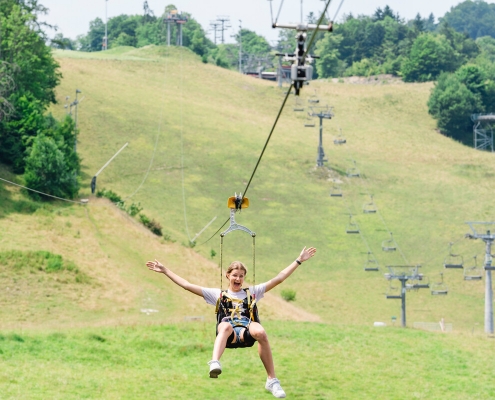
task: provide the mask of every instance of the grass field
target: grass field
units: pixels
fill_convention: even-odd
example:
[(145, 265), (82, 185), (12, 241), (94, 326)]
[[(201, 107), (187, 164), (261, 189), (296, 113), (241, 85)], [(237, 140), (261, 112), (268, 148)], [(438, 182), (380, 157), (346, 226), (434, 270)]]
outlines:
[[(38, 204), (29, 200), (15, 187), (0, 185), (0, 255), (15, 251), (17, 261), (34, 252), (46, 251), (77, 269), (84, 278), (77, 281), (74, 270), (41, 270), (32, 265), (17, 269), (15, 262), (3, 263), (0, 272), (0, 325), (3, 332), (0, 356), (9, 368), (0, 377), (0, 393), (7, 393), (6, 398), (137, 398), (139, 393), (195, 398), (258, 398), (263, 392), (263, 374), (255, 351), (248, 351), (237, 361), (232, 354), (224, 362), (241, 366), (248, 377), (226, 379), (222, 387), (204, 377), (212, 342), (213, 311), (199, 298), (192, 298), (161, 276), (148, 272), (143, 263), (156, 257), (181, 275), (207, 287), (219, 286), (219, 235), (203, 245), (228, 217), (227, 198), (245, 188), (282, 101), (283, 92), (272, 84), (206, 64), (186, 49), (149, 47), (141, 49), (121, 48), (101, 53), (56, 52), (63, 76), (52, 113), (63, 116), (65, 97), (81, 89), (78, 123), (81, 130), (78, 147), (83, 163), (81, 198), (89, 198), (88, 206), (73, 206), (63, 203)], [(482, 262), (483, 243), (463, 239), (469, 220), (493, 221), (490, 198), (495, 169), (491, 154), (470, 149), (437, 133), (425, 106), (432, 84), (381, 83), (364, 85), (315, 81), (303, 90), (303, 102), (316, 91), (321, 103), (333, 106), (335, 117), (324, 123), (323, 143), (330, 168), (315, 169), (318, 128), (304, 128), (305, 115), (291, 111), (294, 99), (290, 98), (247, 194), (252, 204), (235, 219), (257, 233), (256, 282), (267, 280), (293, 260), (304, 245), (316, 246), (319, 253), (261, 302), (260, 311), (270, 333), (282, 382), (293, 381), (286, 390), (291, 397), (311, 398), (387, 398), (493, 398), (489, 380), (491, 340), (483, 334), (484, 282), (464, 282), (461, 272), (442, 269), (450, 241), (468, 264), (476, 253)], [(453, 334), (437, 334), (397, 328), (372, 329), (373, 322), (400, 318), (400, 303), (384, 299), (390, 284), (382, 277), (388, 264), (419, 264), (431, 284), (439, 281), (442, 272), (450, 293), (446, 296), (432, 296), (428, 290), (407, 293), (407, 322), (438, 322), (442, 317), (455, 328)], [(89, 180), (125, 142), (130, 144), (98, 178), (97, 186), (115, 191), (130, 203), (140, 204), (145, 214), (161, 222), (166, 238), (158, 238), (110, 202), (90, 195)], [(251, 268), (251, 237), (235, 233), (225, 236), (224, 260), (241, 259)], [(369, 247), (381, 265), (380, 273), (363, 272)], [(401, 251), (382, 253), (382, 243), (392, 231)], [(352, 212), (363, 235), (347, 235), (344, 229)], [(13, 374), (34, 363), (41, 377), (33, 380), (26, 372), (14, 379)], [(362, 207), (373, 195), (379, 214), (362, 214)], [(214, 216), (217, 220), (200, 236), (194, 249), (188, 243)], [(296, 301), (288, 303), (280, 298), (281, 289), (295, 289)], [(345, 196), (331, 199), (329, 191), (338, 180)], [(362, 178), (347, 178), (345, 173), (355, 162)], [(203, 316), (205, 323), (183, 324), (184, 316)], [(332, 144), (341, 127), (348, 144), (342, 146)], [(167, 366), (178, 353), (180, 361), (177, 373)], [(6, 167), (0, 167), (1, 178), (16, 180)], [(152, 345), (142, 345), (137, 338), (150, 334)], [(85, 357), (85, 348), (106, 350)], [(159, 310), (150, 316), (139, 311), (145, 307)], [(59, 384), (45, 374), (60, 375)]]
[[(139, 326), (83, 329), (40, 333), (8, 333), (0, 335), (0, 359), (3, 365), (0, 377), (3, 398), (58, 399), (136, 399), (140, 398), (195, 399), (266, 399), (273, 398), (265, 389), (261, 363), (254, 349), (228, 351), (223, 358), (224, 371), (218, 380), (209, 379), (206, 361), (212, 349), (210, 324), (200, 323), (157, 326), (143, 324)], [(278, 373), (289, 398), (312, 399), (374, 399), (487, 399), (495, 396), (491, 373), (493, 362), (486, 363), (486, 352), (491, 352), (493, 344), (478, 336), (442, 335), (396, 328), (340, 327), (324, 324), (270, 322), (266, 324), (272, 341)]]

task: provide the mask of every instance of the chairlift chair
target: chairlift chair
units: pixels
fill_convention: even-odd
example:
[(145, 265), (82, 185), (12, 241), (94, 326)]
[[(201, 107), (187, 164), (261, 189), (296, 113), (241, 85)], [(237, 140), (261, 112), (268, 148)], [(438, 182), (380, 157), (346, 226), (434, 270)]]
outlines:
[(334, 185), (330, 190), (330, 196), (333, 197), (343, 197), (343, 193), (341, 188), (338, 186)]
[(373, 214), (377, 212), (377, 208), (373, 200), (373, 195), (370, 195), (370, 202), (363, 205), (363, 213), (368, 214)]
[(472, 258), (474, 258), (474, 265), (470, 267), (465, 268), (464, 271), (464, 280), (469, 281), (473, 281), (482, 280), (482, 270), (477, 264), (477, 257), (476, 255)]
[(296, 96), (295, 99), (295, 104), (293, 110), (293, 111), (298, 112), (302, 112), (304, 111), (304, 107), (301, 102), (298, 96)]
[(368, 256), (364, 266), (364, 271), (369, 272), (375, 272), (379, 271), (379, 266), (378, 262), (373, 255), (373, 258), (371, 252), (368, 252)]
[(400, 288), (396, 287), (394, 287), (391, 285), (390, 285), (388, 290), (386, 294), (385, 294), (387, 299), (402, 299), (402, 295), (400, 291)]
[(356, 165), (356, 163), (353, 159), (354, 167), (347, 169), (346, 173), (348, 177), (360, 177), (360, 173)]
[(360, 230), (358, 224), (352, 220), (352, 214), (350, 214), (349, 217), (349, 222), (346, 228), (346, 233), (349, 234), (359, 234), (360, 232)]
[(315, 123), (314, 118), (309, 115), (308, 116), (304, 124), (305, 127), (315, 127)]
[(447, 295), (448, 293), (448, 288), (446, 284), (444, 283), (443, 278), (443, 273), (440, 273), (441, 279), (441, 281), (439, 282), (433, 283), (431, 286), (431, 295)]
[(463, 267), (463, 256), (458, 254), (453, 254), (452, 249), (453, 244), (451, 241), (449, 244), (449, 255), (445, 258), (444, 263), (444, 268), (451, 269), (462, 269)]
[(337, 145), (341, 145), (346, 143), (346, 139), (343, 137), (342, 133), (342, 129), (340, 129), (340, 133), (334, 140), (334, 144)]
[(313, 104), (318, 104), (319, 102), (319, 98), (318, 100), (316, 93), (316, 89), (315, 92), (312, 96), (311, 95), (308, 99), (308, 103)]
[(390, 239), (384, 240), (382, 243), (382, 250), (386, 252), (391, 252), (396, 251), (397, 247), (396, 246), (395, 240), (394, 240), (392, 232), (390, 232)]

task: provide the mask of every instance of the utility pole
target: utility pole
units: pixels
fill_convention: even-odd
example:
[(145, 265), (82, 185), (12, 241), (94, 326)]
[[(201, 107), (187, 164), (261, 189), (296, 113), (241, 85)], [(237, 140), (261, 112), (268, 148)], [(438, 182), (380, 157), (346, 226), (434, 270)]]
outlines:
[(230, 23), (230, 18), (227, 16), (218, 16), (217, 19), (218, 23), (219, 21), (221, 25), (221, 43), (224, 44), (224, 31), (232, 26), (228, 23)]
[(320, 108), (319, 111), (316, 107), (314, 108), (312, 107), (310, 112), (307, 113), (311, 117), (318, 117), (320, 122), (319, 125), (319, 143), (317, 151), (317, 167), (321, 167), (325, 164), (323, 163), (329, 161), (325, 157), (324, 149), (323, 148), (322, 142), (323, 122), (322, 124), (323, 119), (331, 119), (333, 115), (328, 105), (326, 108)]
[(217, 42), (217, 28), (221, 25), (220, 23), (216, 21), (212, 21), (211, 23), (210, 21), (210, 27), (214, 28), (213, 29), (214, 37), (214, 43), (216, 46)]
[(107, 8), (108, 0), (105, 0), (105, 34), (103, 46), (103, 50), (107, 50), (108, 48), (108, 41), (107, 24), (108, 20), (107, 15)]
[(242, 73), (242, 20), (239, 20), (239, 72)]
[(78, 89), (76, 89), (76, 97), (74, 101), (71, 105), (74, 105), (75, 107), (75, 120), (74, 118), (75, 124), (75, 137), (74, 148), (74, 152), (77, 153), (77, 133), (78, 113), (78, 105), (79, 103), (78, 98), (78, 94), (82, 92)]
[(482, 239), (485, 243), (485, 261), (484, 265), (485, 273), (485, 310), (484, 319), (485, 333), (493, 335), (494, 331), (493, 302), (492, 273), (491, 273), (495, 268), (492, 264), (492, 259), (491, 250), (492, 244), (495, 239), (495, 234), (492, 234), (488, 228), (485, 233), (478, 233), (476, 229), (476, 225), (481, 225), (486, 226), (495, 225), (495, 222), (465, 222), (470, 226), (472, 233), (465, 235), (469, 238), (474, 239)]

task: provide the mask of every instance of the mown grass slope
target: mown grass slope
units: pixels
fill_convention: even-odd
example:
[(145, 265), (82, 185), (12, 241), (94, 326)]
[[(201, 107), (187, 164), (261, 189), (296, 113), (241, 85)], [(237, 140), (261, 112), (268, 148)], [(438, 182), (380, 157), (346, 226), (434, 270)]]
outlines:
[[(55, 115), (63, 115), (65, 96), (81, 89), (78, 123), (81, 130), (78, 146), (83, 162), (81, 197), (89, 198), (88, 206), (31, 202), (16, 186), (0, 185), (0, 259), (5, 259), (0, 270), (1, 360), (7, 367), (0, 376), (1, 391), (8, 398), (136, 398), (142, 393), (194, 398), (259, 398), (264, 384), (256, 351), (229, 352), (224, 359), (228, 368), (237, 367), (246, 377), (221, 386), (204, 377), (213, 338), (213, 308), (144, 267), (145, 261), (156, 257), (184, 277), (206, 286), (219, 286), (219, 235), (203, 245), (228, 217), (226, 198), (245, 188), (284, 96), (274, 85), (206, 64), (186, 50), (150, 47), (142, 49), (122, 48), (101, 53), (56, 52), (64, 77), (58, 91), (59, 104), (51, 109)], [(493, 363), (483, 329), (484, 282), (464, 282), (460, 271), (444, 271), (442, 266), (450, 241), (456, 241), (454, 251), (467, 259), (483, 252), (483, 244), (461, 239), (468, 230), (465, 220), (492, 220), (491, 185), (495, 172), (491, 154), (475, 151), (438, 134), (425, 106), (432, 84), (397, 84), (357, 85), (317, 81), (302, 91), (305, 100), (316, 90), (321, 103), (334, 106), (335, 118), (324, 122), (323, 142), (330, 169), (315, 169), (318, 129), (303, 128), (304, 116), (293, 112), (290, 98), (248, 192), (252, 205), (235, 219), (257, 233), (256, 282), (269, 279), (297, 256), (304, 244), (318, 247), (318, 255), (261, 302), (261, 314), (270, 332), (279, 373), (290, 396), (304, 398), (444, 398), (489, 398), (495, 396), (486, 372)], [(420, 264), (431, 283), (438, 282), (442, 271), (449, 290), (448, 296), (434, 297), (427, 290), (407, 293), (408, 326), (417, 321), (454, 323), (454, 334), (442, 335), (395, 328), (373, 329), (371, 324), (401, 315), (399, 302), (384, 299), (389, 285), (383, 277), (387, 264)], [(90, 195), (89, 180), (125, 142), (130, 144), (98, 178), (98, 187), (113, 190), (162, 224), (168, 239), (159, 238), (109, 202)], [(251, 268), (251, 238), (236, 231), (225, 238), (224, 260), (241, 259)], [(23, 265), (24, 258), (42, 251), (71, 268)], [(381, 273), (372, 274), (362, 271), (369, 246), (381, 264)], [(381, 241), (388, 239), (391, 230), (402, 251), (381, 253)], [(349, 213), (354, 214), (363, 235), (346, 235)], [(381, 213), (372, 215), (360, 212), (371, 193)], [(288, 304), (279, 297), (283, 287), (296, 290), (296, 301)], [(189, 249), (188, 242), (216, 215), (216, 221), (197, 239), (198, 246)], [(329, 191), (336, 180), (341, 182), (344, 198), (330, 198)], [(355, 161), (362, 178), (346, 178), (345, 172)], [(335, 147), (332, 142), (341, 127), (348, 143)], [(204, 317), (204, 323), (177, 324), (186, 317)], [(0, 177), (16, 180), (6, 167), (0, 168)], [(159, 310), (147, 316), (141, 309)], [(226, 369), (225, 377), (234, 377), (234, 371)], [(312, 322), (283, 323), (279, 320)]]
[[(292, 111), (292, 97), (288, 102), (248, 193), (252, 206), (236, 219), (257, 232), (257, 281), (268, 279), (296, 256), (303, 244), (318, 247), (318, 256), (298, 272), (297, 278), (285, 284), (297, 290), (297, 304), (319, 315), (327, 322), (369, 324), (376, 320), (386, 320), (399, 313), (398, 304), (383, 297), (389, 286), (381, 274), (367, 275), (362, 269), (368, 250), (364, 238), (382, 265), (420, 263), (432, 283), (439, 281), (449, 242), (459, 240), (468, 230), (466, 220), (492, 220), (488, 198), (494, 173), (491, 154), (475, 151), (438, 134), (425, 108), (431, 84), (399, 84), (355, 85), (314, 81), (303, 92), (303, 101), (316, 91), (321, 103), (334, 107), (335, 118), (325, 121), (323, 142), (331, 171), (317, 170), (315, 166), (318, 129), (303, 128), (304, 115)], [(167, 234), (180, 243), (186, 243), (214, 217), (219, 217), (197, 241), (201, 243), (212, 235), (228, 216), (226, 198), (245, 187), (282, 101), (283, 93), (275, 85), (201, 63), (197, 57), (185, 50), (149, 47), (144, 49), (121, 49), (103, 54), (57, 53), (65, 77), (58, 93), (61, 101), (76, 88), (82, 89), (84, 99), (79, 108), (80, 152), (83, 157), (86, 187), (91, 177), (122, 144), (129, 140), (130, 146), (98, 177), (98, 187), (110, 188), (124, 197), (132, 195), (128, 202), (139, 202), (149, 214), (161, 222)], [(460, 271), (445, 271), (444, 278), (450, 290), (447, 298), (435, 298), (425, 291), (408, 295), (408, 316), (410, 320), (438, 321), (442, 317), (463, 329), (471, 329), (483, 321), (483, 282), (463, 282)], [(225, 259), (251, 260), (250, 238), (234, 234), (226, 238)], [(483, 244), (461, 240), (454, 249), (468, 258), (483, 251)], [(388, 231), (392, 231), (402, 252), (381, 253), (381, 242), (389, 237)], [(345, 229), (351, 211), (362, 228), (363, 237), (347, 235)], [(332, 199), (328, 195), (333, 179), (342, 180), (344, 199)], [(360, 208), (373, 195), (381, 215), (363, 215)], [(218, 237), (194, 249), (207, 258), (212, 249), (219, 253)], [(350, 179), (344, 176), (355, 160), (362, 179)], [(347, 140), (346, 146), (335, 147), (332, 142), (340, 127)], [(53, 112), (63, 113), (59, 106)]]

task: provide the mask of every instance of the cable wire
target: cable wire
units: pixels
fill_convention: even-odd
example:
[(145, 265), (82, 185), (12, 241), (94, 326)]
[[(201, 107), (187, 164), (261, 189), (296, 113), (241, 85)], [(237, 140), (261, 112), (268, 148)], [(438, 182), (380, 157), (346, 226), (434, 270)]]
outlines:
[(0, 178), (0, 180), (5, 182), (22, 188), (39, 194), (53, 198), (64, 201), (72, 203), (85, 205), (87, 204), (81, 201), (76, 201), (59, 197), (52, 195), (21, 185), (2, 178)]

